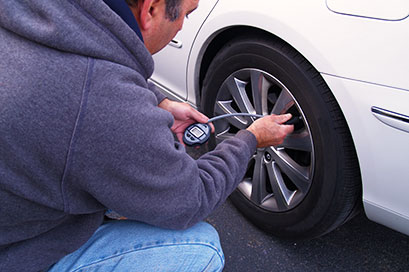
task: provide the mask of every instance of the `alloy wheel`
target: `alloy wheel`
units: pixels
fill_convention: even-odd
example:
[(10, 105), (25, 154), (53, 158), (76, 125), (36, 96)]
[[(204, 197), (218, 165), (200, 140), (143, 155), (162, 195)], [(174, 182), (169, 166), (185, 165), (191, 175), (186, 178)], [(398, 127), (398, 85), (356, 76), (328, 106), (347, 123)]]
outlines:
[[(251, 68), (247, 68), (234, 72), (221, 85), (217, 95), (214, 110), (214, 116), (229, 113), (248, 113), (265, 115), (289, 113), (301, 119), (294, 126), (294, 132), (286, 137), (282, 145), (259, 148), (250, 160), (245, 176), (238, 188), (247, 198), (261, 208), (275, 212), (284, 212), (292, 209), (302, 202), (311, 187), (314, 171), (314, 149), (313, 138), (305, 115), (297, 101), (289, 89), (276, 78), (265, 71)], [(241, 129), (245, 129), (254, 121), (253, 117), (234, 116), (216, 121), (216, 139), (217, 143), (233, 135)]]

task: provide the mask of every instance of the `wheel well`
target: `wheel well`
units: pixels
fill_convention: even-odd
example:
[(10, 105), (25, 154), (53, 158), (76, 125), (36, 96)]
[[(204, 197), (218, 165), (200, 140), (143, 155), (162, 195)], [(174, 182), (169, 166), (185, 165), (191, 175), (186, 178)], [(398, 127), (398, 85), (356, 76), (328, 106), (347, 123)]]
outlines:
[[(199, 90), (198, 97), (201, 98), (201, 92), (204, 78), (211, 63), (214, 58), (219, 51), (225, 44), (231, 40), (240, 36), (249, 36), (249, 35), (257, 37), (266, 37), (278, 39), (278, 37), (270, 33), (260, 29), (252, 27), (246, 26), (237, 26), (235, 27), (227, 28), (216, 36), (211, 42), (207, 48), (203, 56), (200, 69), (199, 78)], [(200, 98), (197, 101), (198, 107), (200, 104)]]

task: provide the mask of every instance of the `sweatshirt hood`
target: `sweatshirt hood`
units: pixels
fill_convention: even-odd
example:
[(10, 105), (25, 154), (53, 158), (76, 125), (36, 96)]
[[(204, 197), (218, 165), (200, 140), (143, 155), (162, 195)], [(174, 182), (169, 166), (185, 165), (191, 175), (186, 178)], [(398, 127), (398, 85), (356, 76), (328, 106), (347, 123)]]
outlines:
[[(22, 37), (43, 45), (62, 51), (110, 61), (138, 70), (147, 78), (151, 76), (153, 69), (153, 59), (143, 43), (132, 29), (114, 12), (101, 0), (56, 0), (14, 1), (11, 5), (9, 0), (0, 0), (0, 26)], [(145, 51), (145, 55), (140, 53)]]

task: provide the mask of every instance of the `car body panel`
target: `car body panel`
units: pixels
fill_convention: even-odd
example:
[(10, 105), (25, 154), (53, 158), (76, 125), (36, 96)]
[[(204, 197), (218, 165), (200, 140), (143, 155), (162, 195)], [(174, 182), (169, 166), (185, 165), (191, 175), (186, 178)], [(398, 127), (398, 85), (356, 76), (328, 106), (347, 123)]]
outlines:
[[(394, 216), (409, 219), (409, 198), (405, 196), (409, 189), (409, 178), (406, 174), (409, 160), (409, 143), (409, 133), (384, 124), (373, 115), (371, 107), (376, 106), (409, 116), (409, 92), (378, 85), (326, 75), (322, 75), (332, 91), (337, 90), (334, 94), (343, 111), (353, 138), (359, 161), (363, 184), (363, 197), (364, 205), (368, 218), (380, 223), (388, 225), (392, 224), (376, 211), (380, 209), (384, 210), (383, 214), (388, 211), (392, 212)], [(409, 228), (405, 228), (404, 232), (409, 235)], [(368, 205), (372, 208), (367, 209)]]
[(368, 201), (364, 202), (365, 207), (365, 211), (368, 218), (373, 221), (381, 224), (395, 230), (408, 235), (409, 223), (409, 217), (388, 209), (375, 203)]
[[(190, 37), (184, 44), (192, 47), (183, 49), (184, 58), (180, 58), (181, 65), (173, 66), (174, 59), (169, 60), (171, 52), (155, 57), (155, 62), (168, 69), (154, 72), (153, 79), (159, 85), (166, 86), (167, 91), (176, 92), (178, 97), (195, 105), (198, 103), (200, 65), (207, 47), (218, 34), (233, 28), (244, 26), (262, 30), (280, 38), (295, 48), (321, 73), (337, 100), (345, 117), (351, 132), (359, 160), (363, 184), (363, 202), (368, 218), (409, 235), (409, 198), (405, 195), (409, 188), (409, 179), (406, 166), (409, 160), (409, 133), (385, 124), (372, 113), (372, 107), (377, 107), (409, 117), (409, 50), (409, 20), (388, 21), (369, 18), (363, 13), (355, 13), (365, 17), (351, 16), (335, 13), (328, 8), (325, 0), (298, 1), (258, 0), (249, 1), (235, 0), (219, 0), (207, 5), (202, 15), (190, 20), (186, 24), (195, 24), (192, 28), (186, 26), (180, 33), (179, 38)], [(395, 18), (405, 16), (396, 11), (395, 2), (383, 2), (384, 13), (370, 13), (381, 18)], [(175, 77), (175, 69), (183, 71), (178, 76), (179, 83), (173, 84), (161, 80)], [(336, 8), (341, 11), (341, 7), (347, 9), (354, 15), (353, 5), (351, 1), (347, 1)], [(368, 1), (359, 1), (368, 5)], [(388, 13), (388, 9), (396, 12)], [(169, 66), (172, 70), (169, 75)]]

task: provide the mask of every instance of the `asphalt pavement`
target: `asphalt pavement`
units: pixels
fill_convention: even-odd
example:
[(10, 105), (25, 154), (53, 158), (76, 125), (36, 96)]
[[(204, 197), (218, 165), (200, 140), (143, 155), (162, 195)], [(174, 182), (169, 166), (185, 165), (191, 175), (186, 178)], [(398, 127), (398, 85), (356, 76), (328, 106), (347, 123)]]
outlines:
[(409, 271), (409, 237), (370, 221), (362, 214), (357, 216), (346, 224), (325, 236), (308, 241), (291, 241), (278, 239), (259, 230), (241, 215), (229, 201), (211, 215), (207, 221), (215, 227), (219, 233), (226, 261), (224, 272), (285, 271), (300, 271), (304, 272), (313, 271), (383, 271), (387, 272), (400, 271)]
[[(322, 237), (307, 241), (295, 241), (283, 240), (265, 233), (254, 226), (237, 211), (230, 201), (228, 201), (218, 209), (206, 220), (218, 230), (226, 260), (224, 272), (234, 272), (279, 271), (283, 272), (292, 271), (381, 271), (389, 272), (400, 271), (409, 271), (409, 237), (368, 220), (364, 214), (360, 214), (350, 221), (332, 232)], [(202, 151), (188, 148), (188, 153), (195, 158), (199, 156)]]

